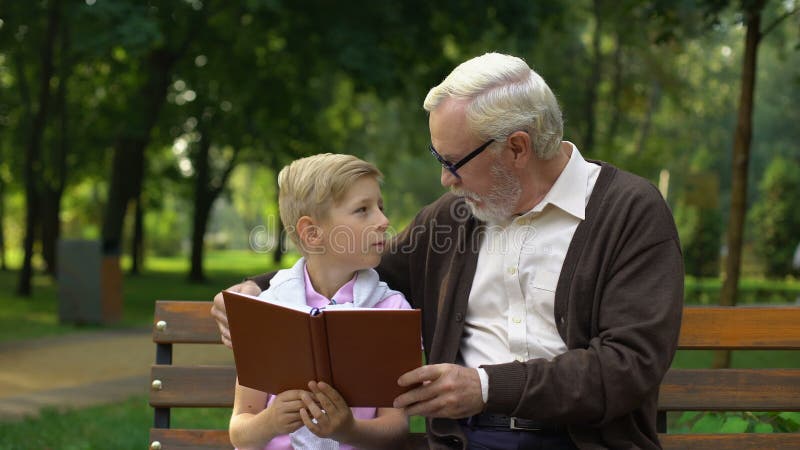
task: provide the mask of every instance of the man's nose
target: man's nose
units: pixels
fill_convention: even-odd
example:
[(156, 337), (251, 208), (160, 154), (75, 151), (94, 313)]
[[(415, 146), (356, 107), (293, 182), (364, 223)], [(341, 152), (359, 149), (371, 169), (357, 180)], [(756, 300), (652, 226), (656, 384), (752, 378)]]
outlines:
[(440, 181), (442, 186), (446, 188), (449, 188), (459, 183), (460, 179), (453, 174), (450, 170), (445, 167), (441, 167), (441, 177)]

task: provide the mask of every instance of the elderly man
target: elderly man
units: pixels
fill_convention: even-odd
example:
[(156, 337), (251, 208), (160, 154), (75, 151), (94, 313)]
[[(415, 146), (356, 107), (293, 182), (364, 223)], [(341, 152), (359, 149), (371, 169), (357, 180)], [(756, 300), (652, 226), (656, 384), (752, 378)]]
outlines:
[[(659, 448), (656, 427), (657, 388), (674, 355), (679, 331), (683, 294), (683, 266), (677, 233), (670, 211), (654, 186), (640, 178), (605, 163), (585, 160), (574, 144), (562, 140), (563, 120), (555, 97), (543, 79), (518, 57), (493, 53), (465, 61), (427, 95), (423, 106), (429, 113), (430, 151), (442, 166), (441, 183), (451, 191), (423, 209), (405, 231), (397, 236), (378, 269), (383, 280), (423, 311), (423, 337), (429, 364), (399, 377), (400, 385), (423, 384), (394, 400), (408, 415), (426, 415), (431, 448)], [(218, 321), (225, 341), (229, 343), (222, 299), (217, 295), (212, 313)], [(267, 287), (267, 276), (232, 287), (249, 293)]]

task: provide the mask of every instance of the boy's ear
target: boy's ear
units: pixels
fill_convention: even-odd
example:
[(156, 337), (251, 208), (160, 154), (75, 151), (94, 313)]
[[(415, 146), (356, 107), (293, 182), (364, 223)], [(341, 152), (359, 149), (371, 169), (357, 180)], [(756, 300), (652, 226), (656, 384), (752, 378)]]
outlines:
[(316, 245), (320, 243), (322, 237), (320, 229), (312, 218), (308, 216), (302, 216), (298, 221), (296, 227), (297, 233), (300, 241), (307, 245)]

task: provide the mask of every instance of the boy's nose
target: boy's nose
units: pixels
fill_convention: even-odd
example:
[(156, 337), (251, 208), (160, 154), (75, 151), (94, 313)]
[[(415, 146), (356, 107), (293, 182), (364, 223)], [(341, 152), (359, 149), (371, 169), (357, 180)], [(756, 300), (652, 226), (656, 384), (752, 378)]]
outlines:
[(389, 220), (385, 214), (381, 211), (379, 220), (378, 229), (379, 231), (383, 232), (387, 230), (389, 225)]

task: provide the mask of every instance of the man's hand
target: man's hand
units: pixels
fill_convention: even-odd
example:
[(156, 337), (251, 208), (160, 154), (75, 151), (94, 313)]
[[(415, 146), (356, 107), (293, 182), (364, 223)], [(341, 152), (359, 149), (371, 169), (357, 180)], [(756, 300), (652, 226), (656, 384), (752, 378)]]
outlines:
[[(222, 340), (225, 345), (230, 348), (232, 347), (229, 328), (224, 301), (221, 291), (213, 298), (213, 305), (211, 309), (211, 314), (216, 321), (220, 331)], [(248, 280), (233, 286), (227, 289), (227, 290), (244, 294), (258, 296), (262, 291), (255, 282)]]
[(420, 367), (402, 375), (398, 380), (399, 386), (409, 386), (421, 383), (422, 385), (398, 396), (394, 401), (394, 408), (404, 408), (406, 415), (419, 415), (430, 417), (451, 418), (455, 419), (468, 417), (480, 413), (484, 407), (481, 391), (480, 380), (477, 369), (467, 368), (452, 364), (434, 364)]

